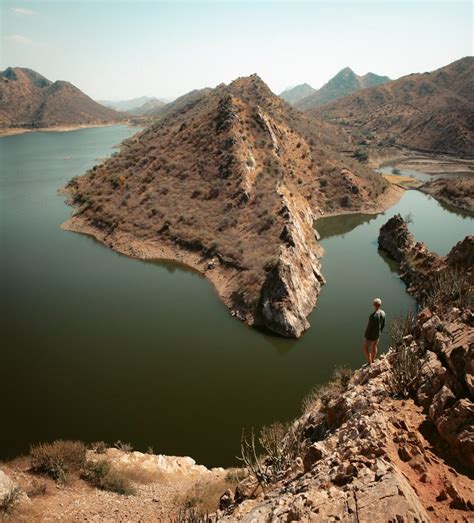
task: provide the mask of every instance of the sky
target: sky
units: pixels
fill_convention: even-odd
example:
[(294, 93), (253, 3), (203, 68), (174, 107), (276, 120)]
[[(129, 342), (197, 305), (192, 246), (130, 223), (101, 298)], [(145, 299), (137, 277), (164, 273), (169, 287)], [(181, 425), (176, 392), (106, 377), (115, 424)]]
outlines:
[(349, 66), (359, 75), (370, 71), (395, 78), (414, 72), (430, 71), (473, 53), (473, 3), (457, 1), (377, 0), (363, 2), (355, 1), (228, 1), (201, 2), (197, 1), (86, 0), (78, 1), (32, 0), (28, 1), (0, 0), (1, 32), (0, 49), (1, 69), (11, 66), (28, 67), (53, 80), (68, 80), (95, 99), (120, 100), (146, 95), (172, 99), (194, 89), (230, 82), (237, 77), (257, 73), (276, 94), (288, 87), (306, 82), (317, 89), (344, 67)]

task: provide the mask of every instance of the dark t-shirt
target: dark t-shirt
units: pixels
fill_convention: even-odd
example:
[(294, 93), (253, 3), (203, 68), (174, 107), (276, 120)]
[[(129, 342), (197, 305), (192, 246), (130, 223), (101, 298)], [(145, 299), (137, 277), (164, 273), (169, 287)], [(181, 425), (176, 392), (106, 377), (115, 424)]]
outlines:
[(380, 309), (378, 311), (374, 311), (369, 317), (368, 324), (365, 333), (365, 338), (368, 340), (373, 341), (377, 340), (380, 336), (384, 328), (385, 324), (385, 312)]

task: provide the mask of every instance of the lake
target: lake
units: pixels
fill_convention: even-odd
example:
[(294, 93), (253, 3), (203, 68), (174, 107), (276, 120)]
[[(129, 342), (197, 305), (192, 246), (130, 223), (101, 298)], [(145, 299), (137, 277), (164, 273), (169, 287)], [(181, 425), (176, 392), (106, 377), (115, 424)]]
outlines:
[[(416, 307), (396, 272), (396, 265), (377, 251), (378, 228), (394, 213), (413, 214), (413, 234), (443, 255), (457, 242), (474, 229), (472, 217), (451, 211), (420, 192), (408, 191), (392, 209), (379, 216), (354, 215), (326, 218), (316, 222), (326, 252), (321, 264), (327, 283), (310, 318), (312, 328), (299, 340), (284, 339), (244, 325), (229, 314), (206, 279), (173, 263), (144, 262), (119, 255), (89, 237), (65, 231), (59, 227), (72, 213), (56, 190), (115, 150), (113, 146), (136, 131), (123, 125), (64, 132), (38, 132), (0, 138), (1, 184), (1, 354), (2, 428), (0, 432), (0, 459), (26, 452), (30, 444), (59, 438), (131, 442), (137, 450), (146, 451), (150, 445), (156, 453), (190, 456), (209, 466), (233, 464), (239, 451), (241, 430), (299, 416), (302, 399), (312, 386), (325, 382), (339, 364), (355, 368), (364, 363), (361, 344), (373, 297), (381, 296), (388, 319)], [(385, 351), (388, 340), (385, 332), (380, 347)]]

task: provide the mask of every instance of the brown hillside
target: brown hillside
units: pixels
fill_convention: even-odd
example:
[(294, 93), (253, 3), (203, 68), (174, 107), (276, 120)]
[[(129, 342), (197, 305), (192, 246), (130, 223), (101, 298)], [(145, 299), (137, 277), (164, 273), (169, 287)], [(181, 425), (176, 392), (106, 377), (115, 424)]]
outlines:
[(228, 86), (222, 85), (166, 116), (125, 144), (119, 154), (70, 183), (70, 188), (77, 211), (65, 228), (89, 233), (121, 252), (145, 258), (176, 258), (206, 273), (231, 311), (249, 324), (263, 324), (282, 335), (299, 336), (309, 325), (306, 318), (314, 306), (323, 279), (319, 271), (318, 255), (322, 254), (312, 227), (316, 213), (370, 211), (380, 207), (378, 200), (391, 194), (388, 184), (379, 176), (353, 160), (343, 156), (331, 145), (341, 140), (337, 129), (297, 112), (270, 91), (257, 75), (238, 79)]
[(345, 96), (366, 88), (387, 83), (391, 81), (389, 77), (377, 75), (370, 72), (362, 76), (357, 75), (348, 66), (338, 73), (319, 89), (305, 97), (298, 100), (293, 104), (296, 108), (303, 111), (311, 109), (341, 98)]
[(68, 82), (62, 81), (52, 82), (34, 71), (22, 68), (8, 68), (0, 73), (0, 127), (42, 128), (57, 125), (74, 125), (100, 123), (123, 119), (122, 114), (101, 105), (94, 101), (77, 88)]
[(466, 57), (431, 73), (412, 74), (383, 85), (369, 88), (313, 110), (312, 113), (351, 128), (374, 134), (379, 141), (387, 140), (411, 147), (458, 154), (474, 155), (474, 57)]

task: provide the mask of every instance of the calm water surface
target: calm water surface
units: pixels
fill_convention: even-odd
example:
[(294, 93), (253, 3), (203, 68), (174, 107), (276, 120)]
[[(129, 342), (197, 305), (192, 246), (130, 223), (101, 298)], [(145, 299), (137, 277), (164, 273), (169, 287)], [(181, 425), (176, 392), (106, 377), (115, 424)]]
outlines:
[[(152, 263), (129, 259), (106, 248), (89, 237), (61, 230), (59, 226), (71, 213), (56, 190), (114, 150), (113, 146), (134, 132), (123, 125), (61, 133), (33, 133), (0, 139), (1, 171), (1, 306), (1, 346), (0, 377), (3, 401), (0, 436), (0, 459), (26, 451), (31, 443), (59, 438), (131, 442), (140, 451), (152, 446), (156, 452), (190, 456), (207, 465), (227, 465), (236, 461), (242, 427), (259, 427), (277, 420), (287, 420), (298, 416), (302, 399), (311, 387), (326, 380), (339, 364), (357, 367), (363, 363), (361, 344), (372, 297), (381, 296), (389, 318), (415, 306), (396, 273), (396, 266), (377, 251), (378, 228), (396, 212), (413, 215), (412, 232), (442, 255), (473, 229), (473, 218), (450, 212), (423, 194), (409, 190), (395, 207), (380, 216), (344, 216), (317, 221), (325, 252), (323, 268), (327, 283), (310, 318), (312, 327), (299, 341), (280, 338), (246, 326), (230, 316), (207, 281), (195, 273), (169, 263)], [(386, 336), (381, 345), (387, 348)]]

